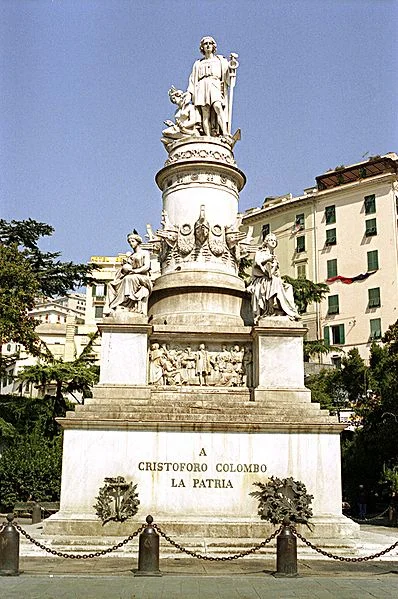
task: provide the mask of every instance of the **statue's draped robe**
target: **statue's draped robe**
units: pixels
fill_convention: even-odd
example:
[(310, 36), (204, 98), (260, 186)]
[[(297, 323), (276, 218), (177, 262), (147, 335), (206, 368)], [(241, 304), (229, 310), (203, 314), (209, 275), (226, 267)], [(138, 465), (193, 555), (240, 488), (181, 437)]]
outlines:
[(297, 318), (298, 314), (293, 295), (293, 287), (283, 281), (278, 272), (272, 273), (272, 268), (271, 264), (275, 255), (266, 248), (261, 248), (256, 253), (253, 267), (252, 278), (247, 290), (252, 296), (252, 306), (255, 319), (264, 316), (273, 314), (272, 305), (274, 299), (278, 300), (279, 305), (284, 314), (292, 318)]
[[(107, 306), (108, 310), (104, 310), (105, 313), (112, 309), (116, 309), (119, 306), (131, 307), (138, 302), (143, 300), (148, 297), (152, 290), (152, 284), (148, 272), (136, 273), (137, 272), (126, 273), (123, 269), (124, 264), (117, 272), (113, 281), (108, 284), (107, 294)], [(133, 270), (141, 269), (145, 264), (145, 255), (142, 253), (135, 253), (128, 257), (125, 263), (131, 266)]]

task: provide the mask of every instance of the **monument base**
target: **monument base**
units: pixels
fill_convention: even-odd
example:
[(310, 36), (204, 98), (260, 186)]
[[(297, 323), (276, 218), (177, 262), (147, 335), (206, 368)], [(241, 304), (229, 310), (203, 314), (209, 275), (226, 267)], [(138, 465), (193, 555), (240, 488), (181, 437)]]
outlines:
[[(263, 414), (257, 402), (247, 402), (248, 409), (244, 430), (223, 421), (217, 423), (195, 419), (196, 423), (172, 421), (158, 424), (139, 422), (140, 430), (129, 430), (129, 423), (125, 421), (114, 422), (107, 420), (106, 431), (102, 420), (74, 420), (74, 428), (66, 428), (64, 435), (64, 456), (60, 512), (43, 522), (43, 532), (47, 535), (64, 535), (68, 537), (127, 537), (151, 514), (165, 533), (184, 545), (189, 539), (231, 553), (239, 547), (257, 544), (272, 533), (276, 527), (259, 519), (257, 500), (249, 494), (256, 490), (255, 482), (265, 482), (269, 476), (290, 477), (302, 481), (313, 496), (313, 531), (301, 526), (301, 533), (322, 547), (353, 548), (359, 535), (359, 526), (341, 515), (340, 457), (339, 426), (326, 421), (311, 424), (309, 415), (306, 423), (280, 421), (276, 423), (262, 405)], [(109, 522), (103, 526), (93, 507), (105, 478), (121, 476), (137, 485), (140, 506), (134, 518), (123, 523)]]

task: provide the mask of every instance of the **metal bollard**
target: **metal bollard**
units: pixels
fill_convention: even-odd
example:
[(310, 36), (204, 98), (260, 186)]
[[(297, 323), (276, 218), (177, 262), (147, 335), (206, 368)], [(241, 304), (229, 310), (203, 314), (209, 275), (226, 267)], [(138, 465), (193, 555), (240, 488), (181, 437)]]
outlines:
[(138, 570), (133, 574), (136, 576), (162, 576), (162, 574), (159, 570), (159, 536), (154, 528), (151, 526), (153, 522), (153, 516), (148, 515), (146, 519), (147, 525), (143, 532), (139, 536)]
[(8, 514), (7, 517), (8, 522), (1, 532), (0, 535), (0, 576), (17, 576), (20, 574), (19, 569), (19, 538), (20, 536), (13, 523), (14, 514)]
[(283, 527), (281, 532), (277, 537), (277, 570), (274, 576), (279, 577), (294, 577), (298, 576), (297, 567), (297, 542), (296, 538), (291, 531), (289, 525), (289, 521), (284, 520)]
[(35, 503), (32, 510), (32, 524), (36, 524), (40, 522), (41, 522), (42, 518), (41, 517), (41, 507), (36, 501)]

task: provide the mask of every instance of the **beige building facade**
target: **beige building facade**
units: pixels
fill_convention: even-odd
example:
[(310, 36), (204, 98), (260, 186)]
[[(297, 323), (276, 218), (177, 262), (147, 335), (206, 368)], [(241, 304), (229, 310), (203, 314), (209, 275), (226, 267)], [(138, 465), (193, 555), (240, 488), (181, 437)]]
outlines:
[[(294, 197), (290, 195), (266, 199), (261, 207), (246, 211), (243, 220), (244, 226), (253, 226), (253, 235), (258, 244), (270, 230), (277, 235), (279, 244), (278, 250), (281, 272), (292, 277), (305, 277), (316, 282), (326, 282), (331, 289), (320, 306), (310, 306), (303, 319), (309, 330), (308, 339), (322, 338), (346, 351), (357, 346), (362, 357), (367, 359), (372, 340), (379, 339), (385, 331), (398, 317), (398, 238), (397, 234), (398, 158), (394, 152), (383, 156), (378, 156), (354, 165), (340, 167), (316, 177), (317, 186), (306, 190), (302, 196)], [(339, 355), (331, 353), (327, 361), (339, 361)]]

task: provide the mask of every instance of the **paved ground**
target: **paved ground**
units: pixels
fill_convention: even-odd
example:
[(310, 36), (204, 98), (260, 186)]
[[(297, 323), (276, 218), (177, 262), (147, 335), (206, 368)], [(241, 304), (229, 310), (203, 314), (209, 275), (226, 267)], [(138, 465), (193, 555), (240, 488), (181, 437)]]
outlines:
[[(0, 577), (0, 599), (147, 599), (286, 599), (295, 597), (317, 599), (356, 599), (398, 597), (398, 550), (394, 550), (382, 560), (350, 563), (318, 558), (316, 553), (311, 557), (298, 558), (299, 578), (275, 578), (275, 556), (264, 555), (225, 562), (210, 562), (175, 556), (159, 560), (163, 577), (134, 577), (133, 569), (137, 567), (136, 557), (105, 557), (88, 560), (76, 560), (37, 556), (21, 557), (20, 565), (21, 573), (19, 577)], [(364, 549), (371, 553), (398, 539), (398, 529), (361, 525), (361, 540)]]
[(398, 597), (398, 562), (362, 563), (348, 566), (316, 560), (305, 562), (299, 561), (299, 578), (275, 578), (272, 574), (275, 568), (274, 560), (242, 560), (238, 563), (198, 565), (190, 560), (165, 560), (161, 564), (162, 578), (134, 577), (130, 560), (114, 558), (98, 559), (90, 562), (67, 564), (61, 567), (56, 561), (43, 558), (30, 558), (25, 564), (23, 559), (20, 567), (25, 571), (18, 577), (5, 577), (0, 580), (0, 589), (2, 599), (121, 599), (285, 599), (290, 598), (333, 599), (356, 599)]

